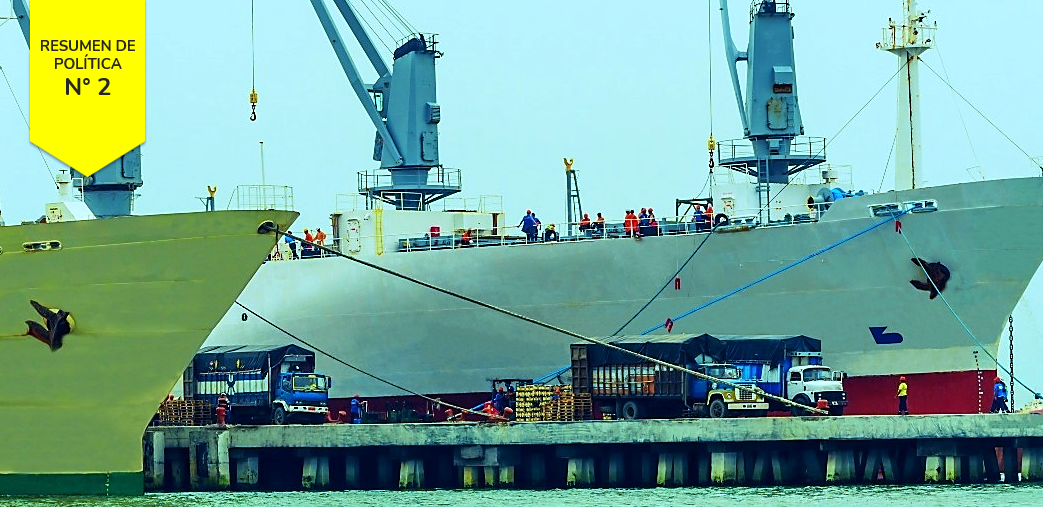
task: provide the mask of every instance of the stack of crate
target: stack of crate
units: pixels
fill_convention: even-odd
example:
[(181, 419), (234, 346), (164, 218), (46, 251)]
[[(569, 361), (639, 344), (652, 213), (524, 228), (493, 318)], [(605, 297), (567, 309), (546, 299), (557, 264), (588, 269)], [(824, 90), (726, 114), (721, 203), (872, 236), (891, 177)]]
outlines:
[(575, 412), (574, 413), (575, 420), (591, 420), (593, 417), (592, 402), (591, 393), (576, 393), (573, 395)]
[[(549, 421), (571, 421), (576, 420), (576, 397), (573, 393), (571, 385), (560, 386), (560, 392), (557, 400), (553, 400), (549, 401), (542, 406), (542, 420)], [(589, 396), (587, 398), (588, 403), (589, 405)]]
[(542, 421), (542, 406), (550, 402), (553, 392), (551, 386), (539, 385), (527, 385), (518, 387), (515, 393), (515, 416), (516, 420), (521, 422)]
[(213, 423), (214, 417), (213, 410), (209, 402), (204, 400), (187, 400), (175, 399), (162, 402), (159, 408), (159, 424), (164, 425), (189, 426), (201, 426)]

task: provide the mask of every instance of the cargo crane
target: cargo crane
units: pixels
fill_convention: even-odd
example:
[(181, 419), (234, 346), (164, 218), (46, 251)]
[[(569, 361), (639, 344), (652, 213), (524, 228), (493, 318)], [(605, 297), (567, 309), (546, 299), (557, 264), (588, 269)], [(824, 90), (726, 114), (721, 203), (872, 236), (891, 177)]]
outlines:
[(438, 161), (438, 126), (442, 110), (436, 100), (435, 59), (443, 54), (437, 50), (433, 34), (412, 34), (393, 51), (393, 67), (389, 67), (380, 54), (353, 7), (345, 0), (333, 0), (379, 77), (371, 87), (365, 85), (323, 0), (312, 0), (313, 7), (352, 87), (376, 129), (373, 159), (380, 162), (380, 171), (359, 173), (359, 193), (367, 197), (368, 208), (379, 201), (394, 205), (397, 210), (427, 210), (430, 203), (460, 191), (460, 170), (444, 168)]
[[(101, 218), (130, 215), (136, 190), (144, 184), (141, 175), (141, 153), (139, 145), (117, 159), (90, 175), (85, 175), (72, 168), (72, 177), (82, 179), (83, 183), (81, 189), (84, 201), (96, 217)], [(24, 0), (12, 0), (14, 12), (28, 47), (30, 44), (30, 20), (28, 7)]]
[[(738, 51), (731, 36), (727, 0), (720, 0), (725, 50), (735, 96), (746, 140), (730, 140), (717, 143), (718, 160), (722, 166), (756, 178), (756, 192), (761, 223), (770, 223), (771, 184), (786, 184), (797, 173), (825, 162), (825, 138), (797, 138), (804, 134), (799, 108), (796, 81), (792, 19), (794, 15), (788, 0), (756, 0), (751, 3), (749, 41), (746, 51)], [(737, 64), (740, 60), (747, 62), (745, 103), (739, 83)]]

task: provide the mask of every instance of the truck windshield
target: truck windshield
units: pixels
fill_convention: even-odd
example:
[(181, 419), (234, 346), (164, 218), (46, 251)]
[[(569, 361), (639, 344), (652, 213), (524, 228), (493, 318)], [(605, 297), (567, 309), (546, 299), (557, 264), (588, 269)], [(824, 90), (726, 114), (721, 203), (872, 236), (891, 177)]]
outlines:
[(326, 391), (328, 388), (326, 384), (326, 378), (321, 376), (303, 375), (301, 376), (293, 376), (293, 389), (297, 391)]
[(816, 368), (812, 369), (808, 369), (804, 371), (804, 381), (832, 380), (832, 376), (831, 371), (827, 368)]
[(706, 368), (706, 374), (713, 377), (721, 379), (740, 379), (740, 373), (739, 369), (731, 366), (713, 366)]

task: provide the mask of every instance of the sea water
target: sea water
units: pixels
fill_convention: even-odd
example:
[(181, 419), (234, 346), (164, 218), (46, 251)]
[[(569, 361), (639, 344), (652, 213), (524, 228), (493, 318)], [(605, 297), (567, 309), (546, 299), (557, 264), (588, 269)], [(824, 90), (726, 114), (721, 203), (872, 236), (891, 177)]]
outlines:
[(1043, 485), (1019, 485), (991, 484), (986, 485), (874, 486), (845, 486), (776, 488), (722, 487), (634, 489), (581, 489), (532, 491), (526, 490), (452, 490), (416, 491), (275, 492), (167, 493), (121, 498), (87, 497), (32, 497), (20, 498), (0, 497), (0, 507), (54, 506), (67, 507), (220, 507), (339, 506), (406, 507), (464, 506), (473, 507), (607, 507), (682, 506), (775, 507), (874, 507), (898, 505), (970, 507), (976, 506), (995, 507), (1037, 506), (1043, 503)]

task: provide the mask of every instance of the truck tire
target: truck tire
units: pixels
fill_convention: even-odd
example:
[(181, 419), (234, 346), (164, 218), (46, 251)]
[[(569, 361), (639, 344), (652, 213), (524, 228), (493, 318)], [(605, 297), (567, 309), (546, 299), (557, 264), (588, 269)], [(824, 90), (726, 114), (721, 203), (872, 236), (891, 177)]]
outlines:
[[(802, 405), (811, 406), (811, 402), (809, 398), (804, 394), (800, 394), (795, 397), (793, 401)], [(791, 411), (792, 415), (797, 416), (808, 416), (808, 411), (798, 406), (791, 405)]]
[(272, 419), (272, 423), (278, 425), (283, 425), (287, 423), (287, 415), (283, 407), (277, 406), (273, 411)]
[(709, 414), (710, 418), (725, 418), (729, 416), (729, 411), (726, 404), (720, 399), (714, 399), (711, 403), (709, 407)]
[(621, 409), (620, 418), (627, 420), (633, 420), (638, 419), (642, 416), (642, 412), (638, 403), (634, 401), (628, 401), (622, 405)]

